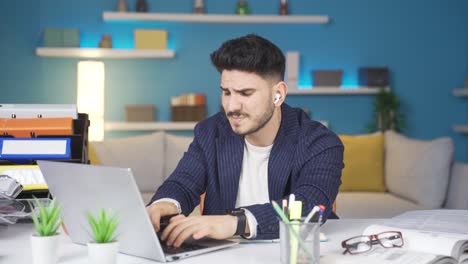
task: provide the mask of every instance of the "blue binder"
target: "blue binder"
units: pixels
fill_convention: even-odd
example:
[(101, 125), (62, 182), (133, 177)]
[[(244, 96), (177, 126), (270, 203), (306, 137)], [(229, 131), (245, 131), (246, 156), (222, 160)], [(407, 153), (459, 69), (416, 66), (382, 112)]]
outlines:
[(71, 138), (0, 138), (0, 160), (29, 160), (52, 159), (71, 159)]

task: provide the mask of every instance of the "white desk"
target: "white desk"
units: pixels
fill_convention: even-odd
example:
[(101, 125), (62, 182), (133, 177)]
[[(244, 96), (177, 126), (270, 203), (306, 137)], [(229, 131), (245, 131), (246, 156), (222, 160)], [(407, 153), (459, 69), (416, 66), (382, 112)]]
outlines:
[[(208, 264), (212, 263), (235, 264), (280, 263), (280, 254), (279, 243), (267, 243), (263, 244), (242, 244), (238, 246), (214, 252), (188, 258), (175, 262), (184, 264), (201, 263)], [(323, 226), (322, 230), (330, 241), (321, 243), (321, 263), (334, 263), (334, 256), (342, 254), (341, 241), (352, 236), (360, 235), (369, 224), (382, 223), (382, 219), (348, 219), (344, 220), (330, 220)], [(33, 224), (17, 224), (6, 227), (0, 227), (0, 263), (32, 263), (30, 240), (30, 236), (33, 232)], [(67, 236), (62, 235), (59, 263), (68, 264), (81, 264), (88, 263), (86, 246), (73, 244)], [(118, 260), (118, 264), (137, 264), (157, 263), (152, 261), (119, 253)]]

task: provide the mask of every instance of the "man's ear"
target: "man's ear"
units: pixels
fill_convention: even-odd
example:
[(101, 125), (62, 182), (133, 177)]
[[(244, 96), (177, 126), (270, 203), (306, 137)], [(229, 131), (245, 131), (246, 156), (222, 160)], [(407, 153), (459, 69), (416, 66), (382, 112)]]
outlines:
[[(279, 81), (275, 86), (275, 99), (274, 102), (275, 106), (281, 106), (281, 105), (284, 101), (286, 99), (287, 91), (288, 93), (288, 88), (287, 84), (283, 81)], [(276, 98), (279, 98), (278, 101)]]

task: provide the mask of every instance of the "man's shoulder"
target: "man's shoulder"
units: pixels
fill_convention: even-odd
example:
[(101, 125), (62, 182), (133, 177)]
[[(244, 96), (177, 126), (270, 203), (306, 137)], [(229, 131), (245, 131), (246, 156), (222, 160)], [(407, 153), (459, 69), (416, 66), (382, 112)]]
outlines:
[(304, 146), (306, 146), (325, 149), (326, 148), (338, 146), (342, 146), (342, 142), (336, 134), (326, 126), (320, 122), (315, 120), (310, 119), (304, 112), (298, 114), (299, 125), (298, 138), (298, 143)]

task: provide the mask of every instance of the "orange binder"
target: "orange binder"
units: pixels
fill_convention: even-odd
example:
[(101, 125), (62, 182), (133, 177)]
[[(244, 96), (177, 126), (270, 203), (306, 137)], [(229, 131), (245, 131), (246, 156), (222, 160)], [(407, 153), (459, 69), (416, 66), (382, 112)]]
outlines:
[(10, 135), (16, 138), (28, 138), (49, 135), (73, 135), (73, 118), (9, 118), (7, 119), (0, 119), (0, 135)]

